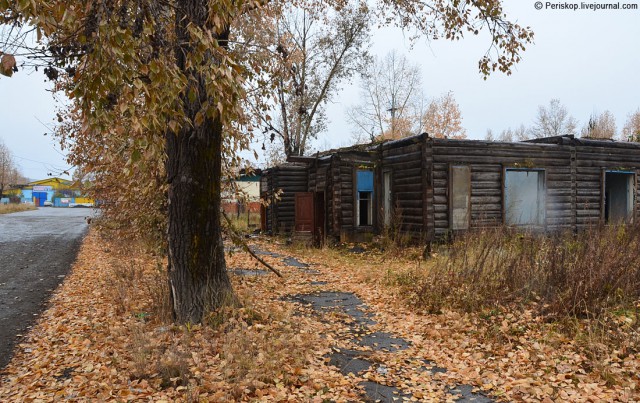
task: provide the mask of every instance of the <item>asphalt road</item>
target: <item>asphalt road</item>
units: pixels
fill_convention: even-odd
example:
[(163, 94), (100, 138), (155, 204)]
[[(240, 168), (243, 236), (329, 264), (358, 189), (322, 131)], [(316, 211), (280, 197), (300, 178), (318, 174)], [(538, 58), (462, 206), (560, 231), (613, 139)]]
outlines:
[(38, 315), (43, 311), (51, 294), (64, 279), (76, 257), (83, 237), (88, 227), (84, 217), (92, 215), (93, 210), (86, 208), (60, 208), (44, 207), (37, 210), (17, 213), (0, 215), (0, 370), (10, 361), (14, 346), (33, 324)]

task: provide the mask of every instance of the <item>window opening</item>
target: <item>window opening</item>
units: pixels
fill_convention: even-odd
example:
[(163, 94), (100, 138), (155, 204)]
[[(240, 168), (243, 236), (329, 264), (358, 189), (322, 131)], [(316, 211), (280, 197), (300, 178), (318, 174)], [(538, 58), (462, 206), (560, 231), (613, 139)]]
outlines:
[(373, 213), (373, 171), (369, 170), (358, 170), (356, 178), (357, 184), (357, 226), (370, 226), (374, 223), (372, 219)]
[(604, 214), (606, 223), (616, 223), (631, 222), (633, 217), (634, 196), (635, 184), (635, 176), (633, 172), (617, 171), (607, 171), (605, 175)]

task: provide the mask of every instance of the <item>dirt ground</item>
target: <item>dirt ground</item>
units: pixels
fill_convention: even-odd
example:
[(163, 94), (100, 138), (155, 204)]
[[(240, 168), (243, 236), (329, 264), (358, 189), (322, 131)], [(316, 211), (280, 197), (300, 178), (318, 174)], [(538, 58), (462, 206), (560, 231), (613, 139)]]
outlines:
[(87, 224), (84, 218), (92, 213), (90, 209), (80, 209), (40, 208), (36, 210), (10, 214), (0, 215), (0, 368), (4, 367), (11, 359), (13, 347), (32, 325), (39, 313), (43, 311), (50, 295), (64, 279), (75, 259), (83, 237), (86, 232)]

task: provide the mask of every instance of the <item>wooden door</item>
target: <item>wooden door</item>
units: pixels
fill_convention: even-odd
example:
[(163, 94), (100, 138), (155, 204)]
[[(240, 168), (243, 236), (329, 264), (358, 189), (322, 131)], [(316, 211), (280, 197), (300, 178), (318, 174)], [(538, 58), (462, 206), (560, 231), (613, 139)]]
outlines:
[(295, 194), (295, 232), (312, 232), (314, 228), (314, 200), (312, 192), (300, 192)]

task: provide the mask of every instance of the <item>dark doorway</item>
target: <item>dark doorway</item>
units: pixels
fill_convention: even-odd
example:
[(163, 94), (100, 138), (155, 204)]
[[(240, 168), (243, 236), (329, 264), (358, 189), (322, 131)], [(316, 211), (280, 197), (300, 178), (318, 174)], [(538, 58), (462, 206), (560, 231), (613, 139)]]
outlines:
[(317, 246), (322, 246), (324, 242), (325, 232), (326, 234), (325, 223), (325, 192), (315, 192), (314, 203), (314, 244)]
[(633, 218), (633, 214), (635, 185), (635, 174), (632, 172), (618, 171), (608, 171), (605, 173), (604, 200), (604, 217), (606, 223), (620, 223), (631, 222)]

